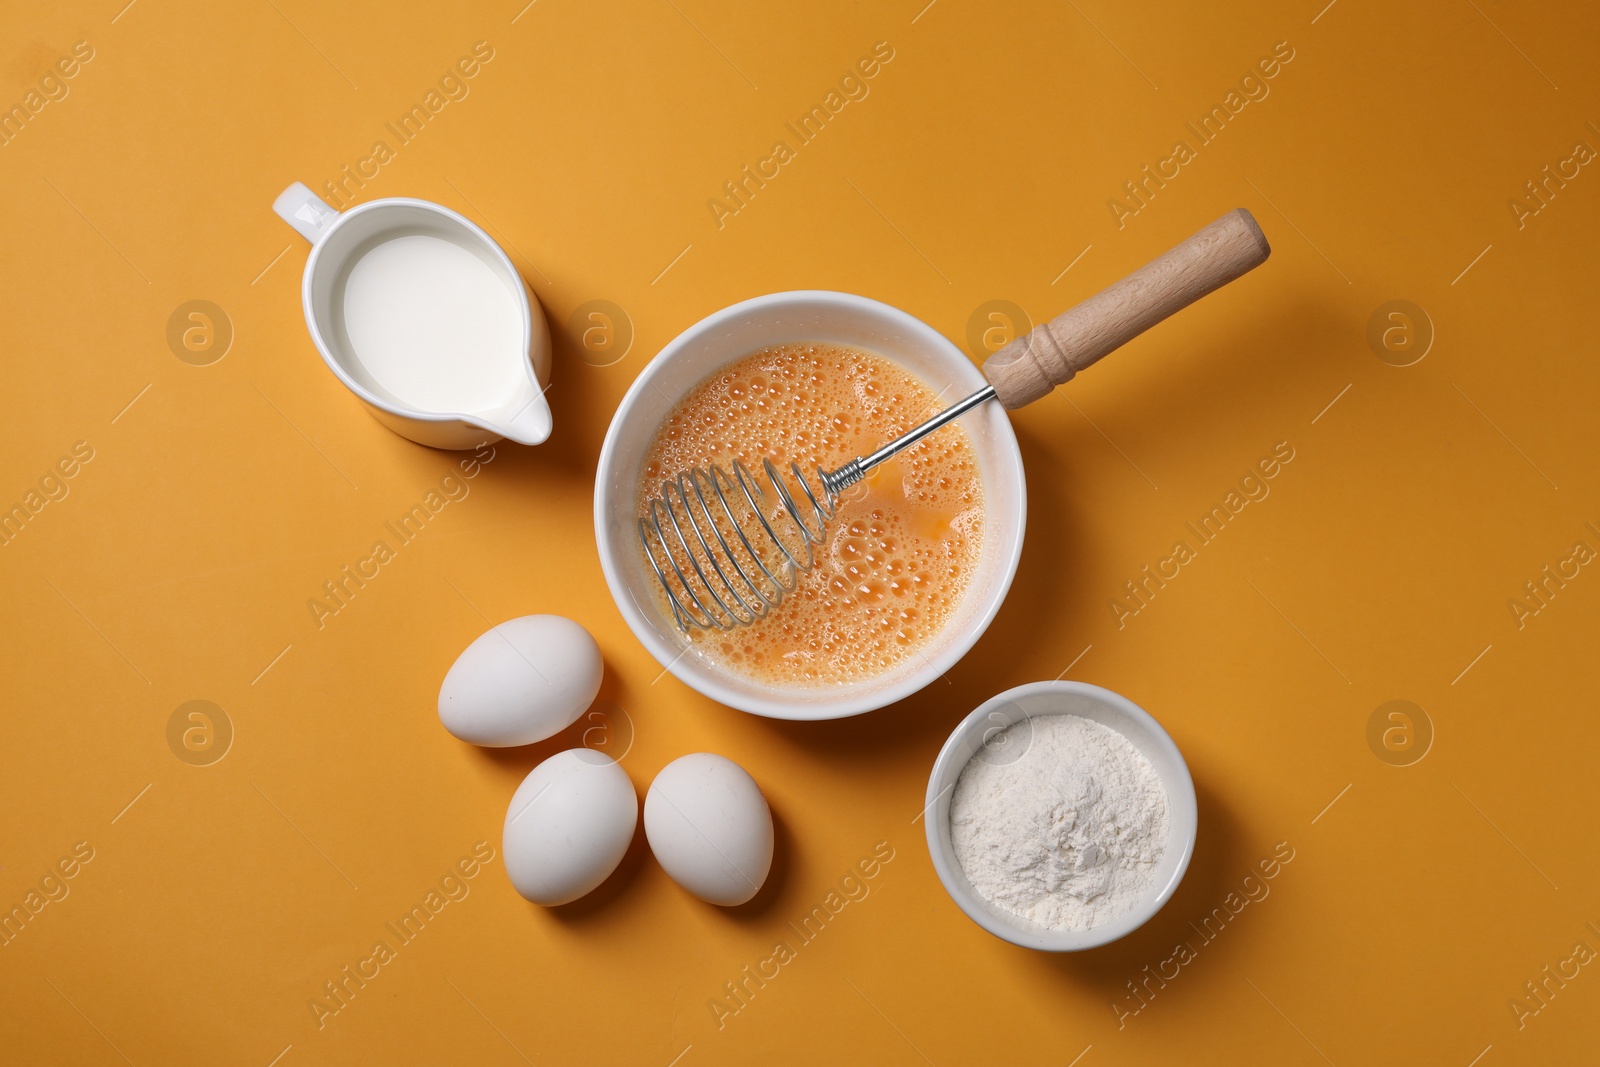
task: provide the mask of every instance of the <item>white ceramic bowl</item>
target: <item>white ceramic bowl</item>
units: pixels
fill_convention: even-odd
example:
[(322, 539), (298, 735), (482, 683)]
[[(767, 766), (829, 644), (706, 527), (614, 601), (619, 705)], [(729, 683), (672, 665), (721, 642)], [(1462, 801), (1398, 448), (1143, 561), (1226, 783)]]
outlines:
[(641, 373), (623, 399), (611, 423), (599, 459), (595, 495), (595, 529), (602, 569), (617, 606), (635, 635), (661, 664), (687, 685), (721, 703), (758, 715), (797, 720), (833, 719), (870, 711), (911, 695), (948, 671), (975, 643), (993, 619), (1010, 586), (1020, 557), (1025, 521), (1025, 483), (1020, 453), (1006, 414), (998, 404), (985, 404), (960, 420), (973, 441), (987, 503), (983, 549), (965, 595), (942, 632), (900, 669), (856, 684), (827, 688), (777, 688), (720, 668), (698, 654), (658, 606), (655, 582), (640, 548), (636, 522), (643, 459), (667, 414), (698, 384), (718, 368), (768, 345), (813, 341), (843, 343), (871, 351), (906, 368), (951, 402), (984, 386), (985, 379), (967, 356), (937, 331), (905, 312), (863, 297), (824, 291), (798, 291), (774, 294), (739, 303), (703, 319), (670, 342)]
[[(1047, 951), (1079, 951), (1110, 943), (1132, 932), (1154, 916), (1174, 893), (1190, 863), (1196, 841), (1197, 805), (1192, 779), (1178, 747), (1154, 718), (1123, 696), (1095, 685), (1070, 681), (1033, 682), (1002, 693), (979, 706), (956, 727), (937, 758), (930, 777), (924, 814), (928, 844), (936, 871), (947, 892), (968, 917), (994, 935), (1021, 946)], [(995, 906), (979, 894), (962, 869), (952, 846), (950, 827), (951, 796), (960, 773), (993, 733), (1023, 719), (1052, 714), (1071, 714), (1103, 724), (1121, 733), (1150, 761), (1165, 787), (1170, 816), (1167, 846), (1149, 889), (1136, 905), (1114, 921), (1079, 931), (1053, 931)]]

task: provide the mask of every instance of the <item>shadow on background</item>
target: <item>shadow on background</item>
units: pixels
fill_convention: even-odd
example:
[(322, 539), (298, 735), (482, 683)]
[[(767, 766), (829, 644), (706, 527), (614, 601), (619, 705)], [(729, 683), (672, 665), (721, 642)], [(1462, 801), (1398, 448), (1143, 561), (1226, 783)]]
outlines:
[[(1224, 338), (1212, 338), (1203, 346), (1180, 349), (1166, 343), (1141, 345), (1152, 350), (1138, 353), (1114, 352), (1106, 360), (1141, 360), (1144, 364), (1118, 384), (1117, 401), (1120, 410), (1134, 412), (1140, 425), (1153, 428), (1143, 447), (1147, 453), (1215, 452), (1221, 426), (1262, 422), (1285, 428), (1307, 425), (1317, 406), (1303, 411), (1307, 359), (1328, 361), (1330, 374), (1351, 370), (1352, 359), (1371, 360), (1363, 341), (1362, 325), (1337, 311), (1333, 303), (1308, 291), (1267, 311), (1242, 309)], [(1062, 401), (1063, 421), (1074, 425), (1073, 436), (1103, 449), (1103, 439)], [(1230, 466), (1254, 457), (1230, 455), (1217, 461)], [(1085, 378), (1103, 372), (1099, 366), (1084, 371)], [(1039, 402), (1041, 406), (1058, 402), (1054, 394)], [(1162, 326), (1153, 329), (1159, 339)]]

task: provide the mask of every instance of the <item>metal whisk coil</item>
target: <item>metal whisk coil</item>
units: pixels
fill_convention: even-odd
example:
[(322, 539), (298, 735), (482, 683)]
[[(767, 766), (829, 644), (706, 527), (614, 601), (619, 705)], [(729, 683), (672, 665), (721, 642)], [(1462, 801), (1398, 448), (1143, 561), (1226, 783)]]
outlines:
[(692, 628), (730, 630), (764, 617), (794, 590), (802, 574), (815, 565), (817, 548), (826, 536), (826, 523), (835, 513), (839, 491), (864, 476), (853, 464), (832, 474), (817, 469), (820, 494), (795, 462), (789, 465), (797, 495), (770, 458), (761, 463), (768, 490), (742, 460), (732, 463), (732, 476), (723, 465), (690, 468), (667, 482), (659, 496), (652, 498), (638, 526), (646, 556), (664, 590), (677, 626), (686, 633)]
[[(768, 458), (761, 465), (777, 505), (771, 503), (759, 480), (741, 460), (733, 462), (731, 477), (721, 465), (691, 468), (667, 482), (659, 496), (651, 498), (638, 528), (646, 555), (666, 595), (677, 627), (686, 634), (691, 628), (728, 630), (755, 622), (775, 608), (814, 564), (842, 491), (863, 480), (874, 467), (997, 394), (992, 384), (963, 399), (866, 457), (854, 458), (833, 471), (815, 469), (820, 495), (796, 462), (788, 467), (804, 503), (796, 499), (777, 466)], [(779, 531), (792, 527), (788, 537)]]

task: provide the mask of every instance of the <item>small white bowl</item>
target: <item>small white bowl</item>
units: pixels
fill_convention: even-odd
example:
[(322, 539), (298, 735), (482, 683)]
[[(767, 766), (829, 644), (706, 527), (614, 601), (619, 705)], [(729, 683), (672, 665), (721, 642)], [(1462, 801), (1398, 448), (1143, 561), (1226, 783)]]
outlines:
[[(951, 734), (935, 762), (929, 781), (924, 815), (931, 858), (944, 888), (969, 918), (998, 937), (1027, 948), (1058, 952), (1087, 950), (1121, 939), (1153, 917), (1174, 893), (1190, 863), (1196, 842), (1197, 806), (1192, 779), (1177, 745), (1153, 717), (1123, 696), (1101, 687), (1075, 681), (1048, 681), (1022, 685), (995, 696), (968, 715)], [(1084, 930), (1051, 930), (1004, 910), (986, 900), (969, 881), (954, 852), (950, 829), (951, 796), (960, 774), (989, 738), (1015, 722), (1055, 714), (1070, 714), (1102, 724), (1122, 734), (1151, 762), (1166, 790), (1170, 818), (1167, 845), (1148, 891), (1131, 909), (1113, 921)]]
[(720, 367), (770, 345), (811, 341), (846, 344), (873, 352), (907, 369), (950, 403), (986, 385), (986, 380), (968, 357), (940, 333), (906, 312), (864, 297), (825, 291), (794, 291), (763, 296), (728, 307), (691, 326), (661, 350), (637, 378), (620, 403), (601, 450), (595, 488), (595, 533), (603, 572), (618, 609), (634, 634), (659, 663), (684, 683), (716, 701), (753, 714), (792, 720), (834, 719), (872, 711), (909, 696), (946, 673), (976, 643), (998, 611), (1019, 564), (1025, 522), (1025, 484), (1021, 456), (1006, 411), (997, 403), (984, 404), (960, 419), (973, 444), (985, 496), (984, 540), (979, 559), (960, 603), (940, 631), (912, 658), (893, 671), (849, 685), (823, 688), (775, 687), (720, 667), (697, 653), (658, 606), (657, 580), (646, 565), (637, 528), (640, 481), (645, 456), (666, 416), (694, 387)]

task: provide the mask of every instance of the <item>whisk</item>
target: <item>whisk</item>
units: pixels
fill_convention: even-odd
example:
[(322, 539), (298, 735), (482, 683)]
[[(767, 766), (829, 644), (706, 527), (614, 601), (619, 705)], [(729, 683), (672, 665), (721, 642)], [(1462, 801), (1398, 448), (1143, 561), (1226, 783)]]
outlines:
[(743, 462), (689, 468), (666, 482), (637, 524), (645, 554), (664, 591), (678, 629), (731, 629), (751, 624), (773, 611), (815, 564), (843, 492), (866, 477), (873, 468), (981, 404), (996, 398), (1008, 411), (1031, 403), (1145, 330), (1267, 260), (1269, 245), (1249, 211), (1237, 208), (1115, 284), (989, 356), (982, 369), (989, 384), (873, 452), (830, 471), (817, 466), (812, 480), (795, 461), (785, 473), (769, 458), (762, 461), (759, 475)]

